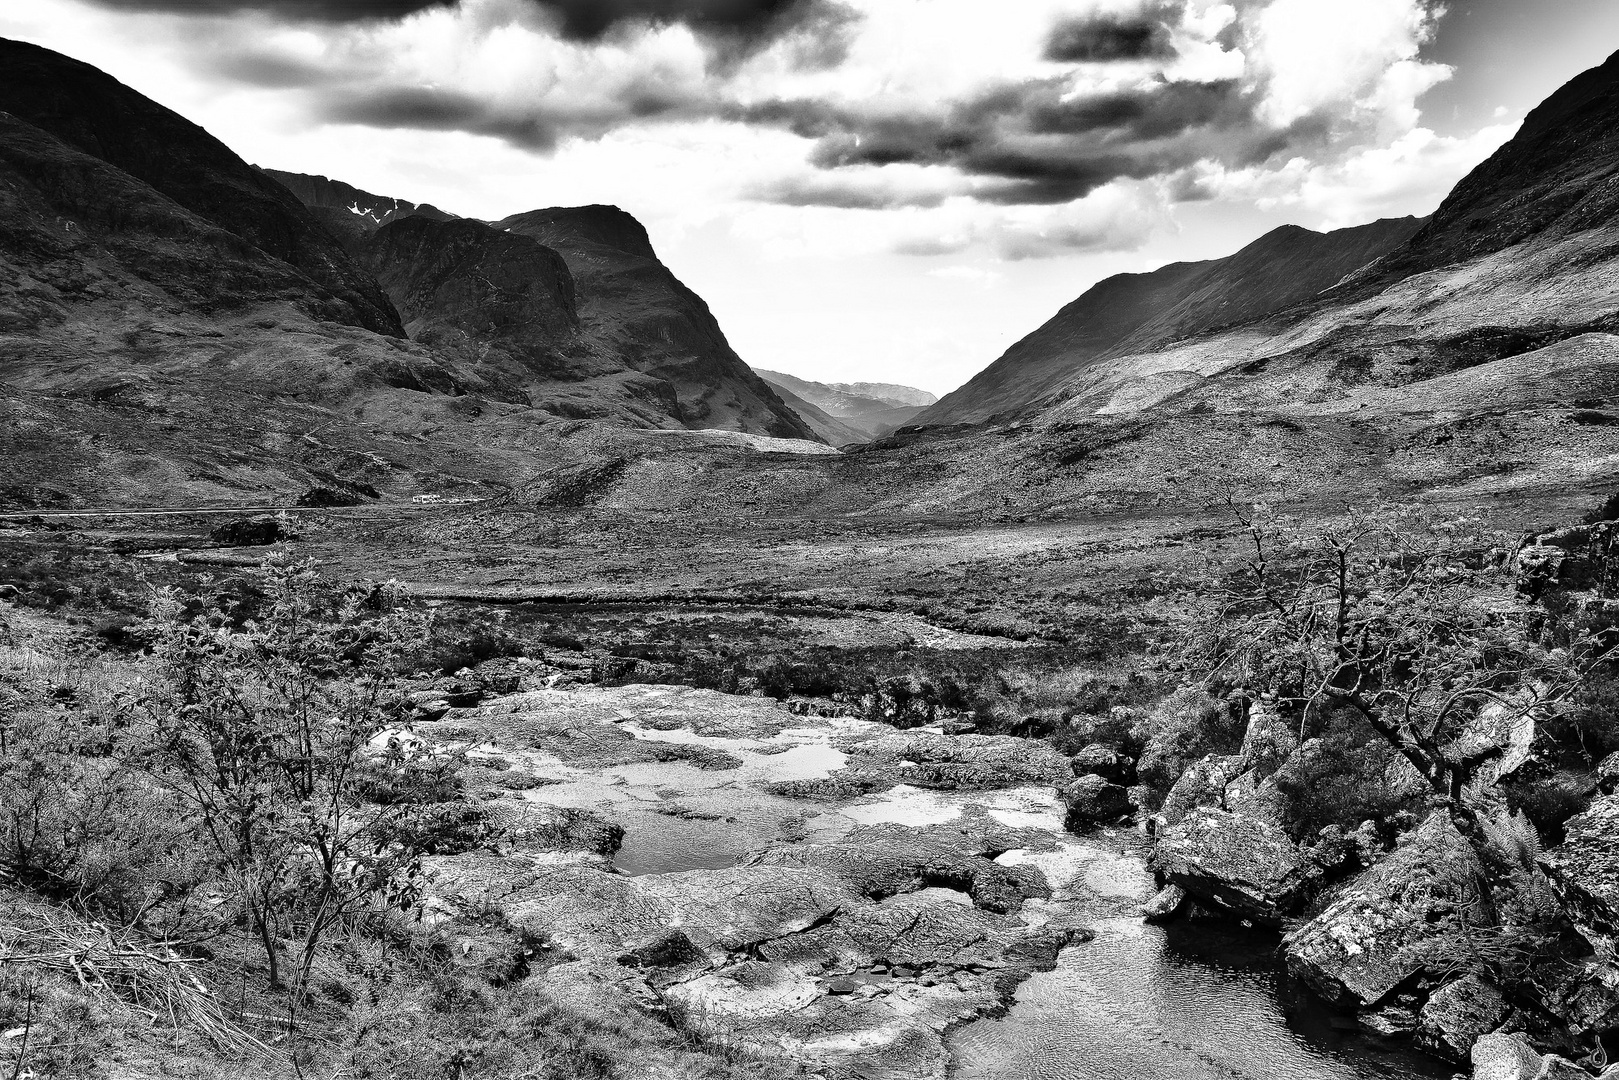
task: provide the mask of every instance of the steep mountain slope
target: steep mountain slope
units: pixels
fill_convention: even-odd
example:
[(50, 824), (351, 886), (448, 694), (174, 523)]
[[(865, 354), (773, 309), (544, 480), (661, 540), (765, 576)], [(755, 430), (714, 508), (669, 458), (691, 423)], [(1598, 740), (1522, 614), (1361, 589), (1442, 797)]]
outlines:
[(674, 393), (669, 419), (690, 428), (730, 428), (783, 438), (817, 440), (817, 436), (733, 351), (704, 301), (676, 278), (656, 257), (643, 225), (618, 207), (596, 206), (535, 210), (496, 221), (495, 228), (534, 239), (563, 255), (576, 283), (584, 355), (599, 365), (614, 364), (665, 383)]
[(825, 384), (778, 372), (761, 370), (760, 375), (777, 390), (807, 403), (858, 434), (857, 442), (882, 437), (911, 421), (923, 408), (938, 400), (928, 392), (896, 384), (864, 383)]
[(1148, 273), (1118, 275), (1097, 284), (964, 385), (916, 417), (911, 423), (926, 425), (976, 423), (1016, 415), (1098, 360), (1145, 350), (1217, 327), (1242, 323), (1295, 305), (1337, 285), (1345, 276), (1388, 252), (1413, 234), (1422, 222), (1406, 217), (1323, 234), (1293, 226), (1280, 227), (1227, 258), (1197, 263), (1175, 263)]
[(308, 280), (308, 292), (326, 306), (321, 317), (396, 336), (404, 333), (394, 310), (373, 281), (356, 270), (332, 236), (318, 225), (292, 194), (245, 163), (208, 133), (93, 67), (27, 43), (0, 39), (0, 111), (55, 137), (65, 145), (115, 167), (209, 223), (283, 262)]

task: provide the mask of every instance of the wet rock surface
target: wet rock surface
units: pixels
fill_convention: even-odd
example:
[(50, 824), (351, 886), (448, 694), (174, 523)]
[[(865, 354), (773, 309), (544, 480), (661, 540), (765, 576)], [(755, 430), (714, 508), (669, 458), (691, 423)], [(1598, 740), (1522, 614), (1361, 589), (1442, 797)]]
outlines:
[(1028, 740), (893, 729), (848, 719), (798, 716), (776, 702), (673, 687), (529, 689), (486, 699), (418, 723), (395, 738), (466, 755), (480, 779), (520, 773), (536, 785), (489, 789), (487, 805), (504, 832), (493, 849), (426, 859), (430, 918), (459, 924), (493, 909), (526, 938), (540, 942), (562, 971), (659, 1008), (704, 1042), (769, 1047), (816, 1068), (859, 1067), (866, 1076), (941, 1076), (954, 1026), (1003, 1009), (1029, 973), (1051, 967), (1062, 949), (1089, 936), (1057, 898), (1087, 869), (1073, 864), (1054, 787), (1072, 776), (1067, 758)]

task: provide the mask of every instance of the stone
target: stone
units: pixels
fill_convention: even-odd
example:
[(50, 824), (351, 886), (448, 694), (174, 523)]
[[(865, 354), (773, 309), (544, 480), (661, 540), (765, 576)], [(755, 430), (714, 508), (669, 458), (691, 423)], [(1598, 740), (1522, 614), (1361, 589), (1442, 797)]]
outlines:
[(1114, 748), (1098, 742), (1087, 746), (1069, 760), (1074, 776), (1096, 775), (1113, 783), (1126, 784), (1133, 774), (1133, 761)]
[(830, 994), (841, 995), (852, 994), (863, 985), (848, 977), (841, 977), (828, 980), (823, 988)]
[(12, 584), (7, 583), (5, 584), (0, 584), (0, 601), (14, 601), (18, 599), (22, 596), (22, 590), (18, 587)]
[(1607, 756), (1598, 764), (1596, 769), (1599, 789), (1603, 794), (1612, 795), (1619, 791), (1619, 751)]
[(1253, 704), (1248, 713), (1248, 723), (1239, 755), (1247, 768), (1256, 770), (1262, 775), (1273, 773), (1301, 745), (1295, 726), (1286, 720), (1271, 703), (1262, 700)]
[(1432, 993), (1420, 1012), (1420, 1023), (1413, 1039), (1418, 1046), (1436, 1056), (1462, 1063), (1467, 1062), (1473, 1045), (1480, 1037), (1496, 1029), (1508, 1018), (1510, 1007), (1497, 987), (1470, 974), (1440, 987)]
[(1600, 957), (1613, 958), (1619, 943), (1619, 795), (1607, 795), (1595, 801), (1586, 811), (1565, 822), (1565, 841), (1542, 856), (1540, 862), (1571, 921)]
[(1189, 900), (1188, 893), (1178, 885), (1167, 885), (1142, 905), (1140, 910), (1147, 923), (1163, 923), (1171, 921), (1182, 913)]
[(1360, 1028), (1380, 1037), (1389, 1038), (1408, 1036), (1415, 1032), (1419, 1023), (1419, 1011), (1413, 1002), (1395, 1001), (1370, 1010), (1362, 1010), (1357, 1018)]
[(1239, 755), (1208, 755), (1188, 767), (1170, 789), (1157, 816), (1160, 827), (1177, 825), (1194, 810), (1205, 807), (1226, 809), (1226, 787), (1246, 771), (1244, 760)]
[(1444, 813), (1438, 811), (1419, 827), (1404, 846), (1350, 884), (1319, 915), (1284, 938), (1283, 949), (1289, 971), (1329, 1002), (1344, 1008), (1375, 1004), (1423, 966), (1416, 947), (1450, 932), (1492, 925), (1496, 918), (1481, 863)]
[(1322, 879), (1322, 869), (1275, 826), (1261, 820), (1212, 808), (1199, 808), (1157, 838), (1148, 866), (1170, 883), (1180, 887), (1201, 904), (1222, 913), (1274, 925), (1301, 908)]
[[(1472, 1080), (1594, 1080), (1591, 1074), (1573, 1062), (1556, 1055), (1544, 1055), (1535, 1050), (1521, 1033), (1496, 1033), (1483, 1034), (1473, 1045), (1470, 1056), (1473, 1067)], [(1619, 1069), (1608, 1069), (1601, 1080), (1610, 1080), (1619, 1075)]]
[(1097, 775), (1082, 776), (1059, 788), (1058, 794), (1066, 809), (1066, 827), (1071, 831), (1117, 820), (1133, 811), (1128, 790)]

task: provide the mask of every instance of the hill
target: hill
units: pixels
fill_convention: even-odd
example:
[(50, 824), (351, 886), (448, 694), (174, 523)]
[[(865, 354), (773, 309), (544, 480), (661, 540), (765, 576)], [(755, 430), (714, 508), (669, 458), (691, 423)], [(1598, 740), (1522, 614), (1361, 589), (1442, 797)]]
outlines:
[(1382, 256), (1417, 230), (1420, 220), (1403, 217), (1323, 234), (1290, 225), (1274, 230), (1228, 258), (1194, 263), (1175, 263), (1148, 273), (1117, 275), (1097, 284), (961, 387), (911, 421), (923, 425), (978, 423), (1017, 415), (1098, 360), (1142, 351), (1218, 327), (1243, 323), (1289, 307), (1334, 287), (1347, 275)]

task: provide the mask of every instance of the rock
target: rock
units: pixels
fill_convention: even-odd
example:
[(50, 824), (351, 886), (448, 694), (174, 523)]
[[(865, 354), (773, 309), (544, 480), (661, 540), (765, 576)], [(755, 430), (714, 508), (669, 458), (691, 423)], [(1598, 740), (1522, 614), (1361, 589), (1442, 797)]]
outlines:
[(1586, 811), (1565, 822), (1565, 841), (1542, 856), (1540, 862), (1571, 920), (1600, 956), (1612, 958), (1619, 947), (1619, 795), (1608, 795), (1595, 801)]
[(848, 977), (839, 977), (827, 981), (823, 986), (827, 993), (837, 995), (845, 995), (854, 993), (863, 985)]
[(1097, 775), (1085, 775), (1059, 788), (1058, 794), (1066, 808), (1065, 826), (1072, 832), (1099, 824), (1115, 821), (1132, 811), (1128, 789), (1111, 783)]
[(1075, 776), (1095, 775), (1114, 783), (1127, 784), (1133, 772), (1133, 762), (1126, 756), (1114, 748), (1100, 743), (1095, 743), (1084, 748), (1070, 759), (1070, 765)]
[(1322, 870), (1278, 828), (1260, 820), (1212, 808), (1200, 808), (1158, 838), (1148, 866), (1205, 906), (1229, 914), (1274, 925), (1301, 907), (1322, 878)]
[(1419, 1023), (1419, 1012), (1414, 1002), (1397, 1001), (1388, 1003), (1376, 1009), (1362, 1011), (1357, 1018), (1359, 1026), (1364, 1030), (1381, 1037), (1388, 1038), (1407, 1036), (1416, 1031)]
[(14, 601), (18, 599), (22, 596), (22, 590), (16, 586), (11, 584), (0, 584), (0, 601)]
[[(1470, 1054), (1473, 1067), (1472, 1080), (1592, 1080), (1592, 1075), (1575, 1063), (1556, 1055), (1544, 1055), (1535, 1050), (1521, 1033), (1497, 1033), (1484, 1034), (1474, 1044)], [(1601, 1080), (1610, 1080), (1619, 1074), (1619, 1070), (1608, 1069)]]
[(1435, 990), (1420, 1012), (1420, 1023), (1415, 1035), (1416, 1044), (1434, 1055), (1454, 1061), (1467, 1062), (1474, 1043), (1482, 1036), (1497, 1029), (1508, 1017), (1511, 1009), (1498, 988), (1470, 973)]
[(217, 543), (232, 546), (260, 546), (273, 544), (286, 538), (277, 517), (266, 515), (257, 517), (237, 519), (223, 523), (211, 531), (210, 538)]
[(1285, 937), (1283, 945), (1289, 971), (1330, 1002), (1344, 1008), (1374, 1004), (1424, 966), (1416, 947), (1441, 936), (1461, 930), (1463, 921), (1471, 928), (1493, 925), (1495, 914), (1481, 863), (1444, 813), (1436, 812), (1413, 834), (1408, 843), (1348, 886), (1320, 915)]
[(757, 857), (758, 865), (814, 868), (830, 872), (865, 897), (876, 899), (920, 890), (932, 886), (944, 886), (967, 894), (978, 908), (1003, 913), (1017, 912), (1027, 898), (1050, 898), (1052, 890), (1041, 871), (1031, 866), (1005, 866), (984, 857), (940, 843), (919, 839), (892, 839), (860, 834), (841, 844), (797, 844), (764, 852)]
[(1597, 766), (1597, 776), (1600, 791), (1604, 794), (1615, 794), (1619, 789), (1619, 752), (1607, 756)]
[(1226, 809), (1226, 787), (1244, 772), (1246, 767), (1242, 758), (1236, 755), (1208, 755), (1188, 767), (1170, 789), (1157, 816), (1161, 827), (1176, 825), (1194, 810), (1205, 807)]
[(1143, 904), (1140, 910), (1146, 921), (1150, 923), (1162, 923), (1170, 921), (1181, 914), (1189, 899), (1188, 895), (1184, 889), (1176, 885), (1168, 885)]
[(705, 956), (682, 931), (671, 929), (656, 934), (619, 957), (620, 962), (631, 966), (661, 968), (681, 967), (704, 962)]
[(1300, 745), (1298, 731), (1268, 701), (1258, 701), (1250, 708), (1240, 756), (1247, 767), (1267, 776), (1275, 771)]

